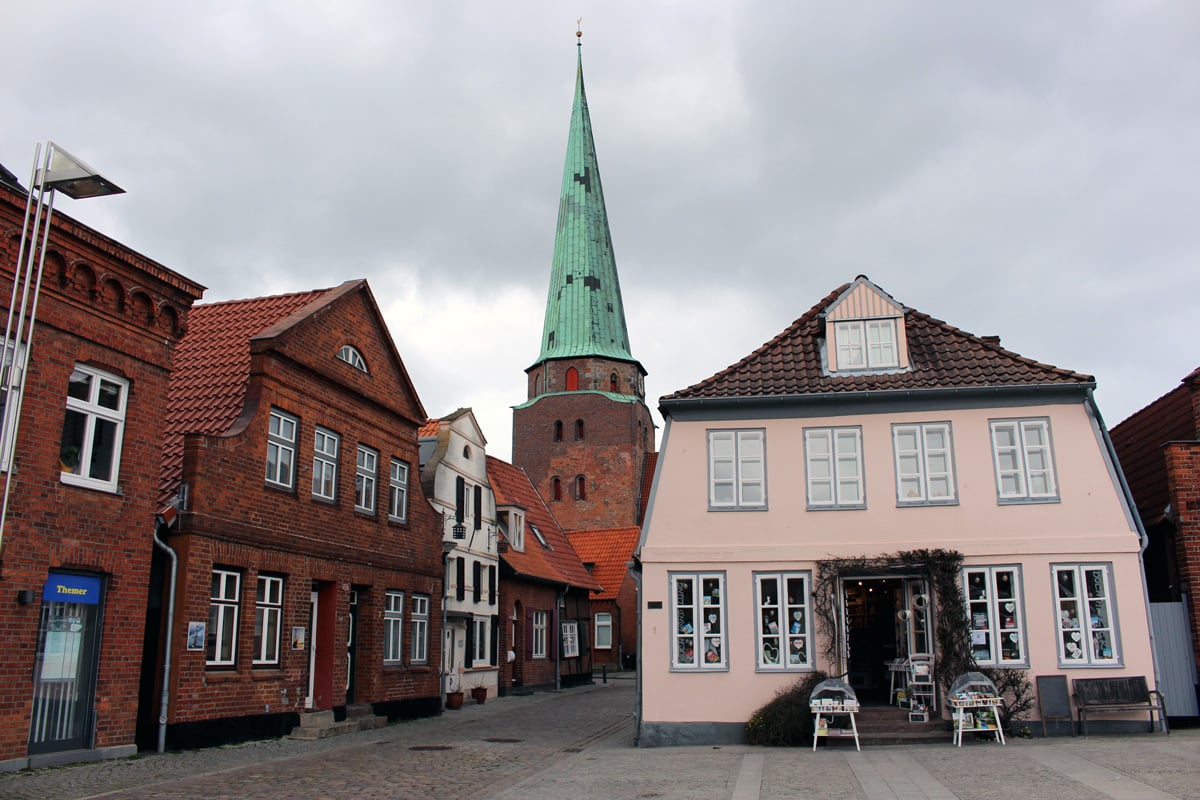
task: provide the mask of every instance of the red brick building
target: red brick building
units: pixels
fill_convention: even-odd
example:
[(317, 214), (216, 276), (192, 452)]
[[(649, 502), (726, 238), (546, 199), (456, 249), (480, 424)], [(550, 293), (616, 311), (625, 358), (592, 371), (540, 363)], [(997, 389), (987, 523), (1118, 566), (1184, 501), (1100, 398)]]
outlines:
[(500, 659), (499, 683), (501, 692), (567, 687), (591, 682), (592, 660), (590, 595), (601, 588), (584, 566), (565, 534), (523, 470), (489, 455), (487, 459), (489, 481), (494, 494), (501, 536), (499, 596), (499, 651), (506, 656)]
[[(10, 485), (0, 553), (0, 631), (0, 771), (135, 754), (135, 725), (146, 591), (153, 549), (162, 417), (174, 349), (185, 329), (191, 305), (204, 288), (60, 212), (53, 216), (32, 342), (28, 340), (29, 360), (11, 471), (0, 465)], [(26, 191), (0, 180), (0, 296), (10, 305), (27, 197)], [(17, 399), (0, 395), (6, 425), (13, 426)]]
[[(1175, 388), (1112, 428), (1111, 436), (1149, 539), (1144, 556), (1149, 598), (1152, 603), (1174, 603), (1183, 601), (1191, 616), (1191, 648), (1196, 668), (1200, 671), (1200, 505), (1200, 368), (1185, 377)], [(1173, 692), (1167, 695), (1170, 713)], [(1193, 692), (1197, 691), (1192, 674)]]
[(595, 666), (631, 669), (636, 665), (637, 641), (637, 587), (629, 568), (639, 541), (641, 530), (638, 526), (613, 529), (579, 531), (568, 533), (568, 537), (585, 566), (602, 589), (591, 597), (593, 662)]
[[(417, 430), (426, 415), (366, 282), (357, 279), (331, 289), (197, 306), (190, 331), (179, 351), (168, 406), (160, 501), (179, 512), (165, 541), (179, 558), (172, 621), (167, 631), (171, 654), (166, 733), (170, 746), (189, 746), (288, 733), (306, 711), (333, 710), (340, 719), (350, 706), (369, 704), (374, 713), (392, 718), (438, 713), (442, 584), (441, 529), (419, 485)], [(161, 587), (171, 597), (167, 557), (161, 558)], [(163, 629), (172, 608), (163, 600)]]

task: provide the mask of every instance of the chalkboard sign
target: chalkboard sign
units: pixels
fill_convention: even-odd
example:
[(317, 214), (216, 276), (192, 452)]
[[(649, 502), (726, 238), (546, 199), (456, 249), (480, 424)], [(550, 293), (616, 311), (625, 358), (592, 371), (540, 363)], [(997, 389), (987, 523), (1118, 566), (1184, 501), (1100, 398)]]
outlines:
[(1042, 721), (1043, 736), (1047, 736), (1047, 722), (1055, 722), (1055, 732), (1059, 731), (1057, 722), (1066, 721), (1071, 734), (1074, 735), (1074, 730), (1066, 675), (1036, 676), (1036, 681), (1040, 716)]

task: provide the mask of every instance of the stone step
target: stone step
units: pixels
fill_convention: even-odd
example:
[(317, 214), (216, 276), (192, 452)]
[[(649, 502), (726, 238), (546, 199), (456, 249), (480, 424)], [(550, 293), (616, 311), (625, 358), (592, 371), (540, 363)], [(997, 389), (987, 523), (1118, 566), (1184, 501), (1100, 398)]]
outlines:
[(300, 725), (294, 728), (289, 736), (290, 739), (311, 741), (359, 731), (379, 729), (387, 725), (386, 717), (373, 715), (370, 705), (359, 704), (346, 707), (346, 719), (340, 722), (336, 721), (332, 710), (311, 711), (300, 715)]

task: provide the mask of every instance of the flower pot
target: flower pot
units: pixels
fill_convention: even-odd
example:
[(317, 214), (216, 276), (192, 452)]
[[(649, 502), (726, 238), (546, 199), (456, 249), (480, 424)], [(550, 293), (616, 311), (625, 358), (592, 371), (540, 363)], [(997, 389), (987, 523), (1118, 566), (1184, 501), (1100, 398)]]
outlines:
[(452, 691), (446, 693), (446, 709), (459, 709), (462, 707), (464, 699), (464, 693), (461, 691)]
[(478, 704), (483, 704), (487, 697), (488, 692), (486, 687), (482, 686), (472, 688), (471, 692), (474, 699)]

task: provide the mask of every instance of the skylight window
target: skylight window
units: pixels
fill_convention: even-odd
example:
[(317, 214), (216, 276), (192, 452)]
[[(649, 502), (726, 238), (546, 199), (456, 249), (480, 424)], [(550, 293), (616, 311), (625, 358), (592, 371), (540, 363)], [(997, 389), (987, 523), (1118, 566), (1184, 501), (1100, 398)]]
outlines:
[(528, 523), (528, 526), (544, 549), (551, 550), (551, 548), (540, 529), (534, 523)]
[(337, 358), (349, 364), (356, 369), (364, 373), (369, 374), (364, 358), (356, 348), (348, 344), (341, 347), (337, 355)]

